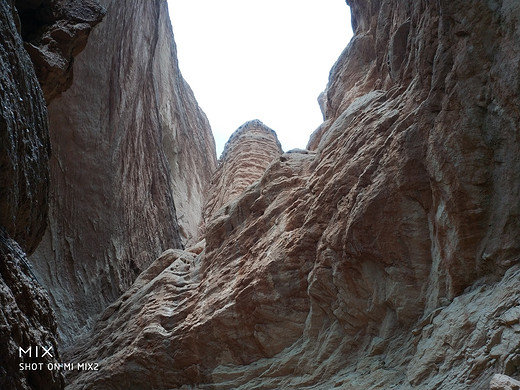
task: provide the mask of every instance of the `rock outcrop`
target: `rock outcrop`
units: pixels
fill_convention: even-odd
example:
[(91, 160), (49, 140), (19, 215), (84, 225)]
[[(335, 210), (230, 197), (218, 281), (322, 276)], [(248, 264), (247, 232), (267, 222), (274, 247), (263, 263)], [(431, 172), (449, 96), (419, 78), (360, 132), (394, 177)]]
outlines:
[(490, 390), (511, 390), (520, 389), (520, 381), (515, 380), (505, 375), (497, 374), (495, 374), (492, 379), (490, 385)]
[(49, 102), (71, 86), (73, 75), (73, 59), (84, 49), (89, 34), (93, 26), (100, 22), (104, 14), (104, 10), (96, 0), (15, 0), (19, 17), (18, 21), (22, 36), (25, 42), (25, 48), (29, 54), (34, 64), (37, 76), (41, 84), (45, 99)]
[(210, 177), (216, 165), (214, 143), (206, 117), (199, 108), (190, 89), (179, 72), (166, 1), (106, 0), (101, 3), (106, 9), (106, 17), (91, 33), (85, 49), (74, 63), (74, 78), (71, 88), (49, 103), (49, 113), (52, 154), (50, 162), (50, 203), (49, 226), (40, 246), (31, 258), (38, 278), (49, 291), (57, 316), (60, 334), (64, 343), (68, 344), (90, 328), (98, 314), (127, 289), (139, 273), (167, 248), (178, 248), (197, 236)]
[(245, 123), (234, 132), (226, 144), (217, 168), (211, 180), (211, 186), (204, 212), (204, 219), (209, 220), (223, 205), (236, 198), (250, 185), (259, 180), (272, 160), (284, 153), (275, 132), (258, 120), (254, 120)]
[(128, 293), (106, 310), (91, 339), (77, 349), (75, 359), (99, 359), (102, 369), (74, 377), (70, 388), (152, 388), (271, 389), (288, 388), (403, 389), (490, 389), (500, 373), (516, 380), (520, 375), (519, 294), (520, 270), (520, 164), (519, 107), (520, 4), (512, 0), (480, 1), (452, 1), (349, 0), (355, 36), (332, 70), (322, 103), (326, 120), (309, 142), (310, 152), (285, 154), (271, 163), (262, 177), (206, 222), (206, 249), (198, 255), (181, 251), (164, 253), (141, 277)]

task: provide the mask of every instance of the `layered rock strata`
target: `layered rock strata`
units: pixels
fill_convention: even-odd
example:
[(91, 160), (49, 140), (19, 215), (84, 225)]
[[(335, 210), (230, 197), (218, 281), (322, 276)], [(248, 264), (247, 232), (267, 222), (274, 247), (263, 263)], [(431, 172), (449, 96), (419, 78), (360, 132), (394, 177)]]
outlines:
[(50, 163), (50, 178), (51, 184), (49, 226), (43, 240), (32, 258), (38, 278), (50, 292), (63, 342), (68, 344), (91, 326), (97, 315), (131, 285), (137, 275), (166, 248), (178, 248), (197, 235), (211, 173), (216, 165), (214, 143), (206, 117), (199, 108), (190, 89), (179, 72), (166, 1), (110, 1), (101, 2), (106, 9), (106, 17), (92, 32), (85, 50), (75, 61), (74, 80), (70, 89), (50, 103), (49, 114), (53, 154)]
[(124, 388), (291, 389), (486, 389), (513, 384), (520, 378), (520, 263), (520, 160), (519, 111), (520, 3), (508, 0), (488, 2), (453, 0), (447, 1), (349, 0), (355, 36), (332, 70), (322, 102), (326, 120), (308, 144), (312, 152), (286, 153), (271, 163), (261, 179), (212, 216), (206, 224), (206, 249), (198, 255), (181, 251), (164, 253), (128, 292), (106, 310), (91, 339), (77, 348), (75, 359), (99, 359), (102, 370), (82, 373), (73, 378), (70, 388)]
[(211, 187), (204, 212), (205, 220), (209, 220), (214, 213), (226, 203), (236, 198), (249, 186), (261, 177), (272, 160), (284, 153), (275, 132), (258, 120), (252, 120), (239, 127), (231, 136), (226, 144), (217, 168), (211, 180)]

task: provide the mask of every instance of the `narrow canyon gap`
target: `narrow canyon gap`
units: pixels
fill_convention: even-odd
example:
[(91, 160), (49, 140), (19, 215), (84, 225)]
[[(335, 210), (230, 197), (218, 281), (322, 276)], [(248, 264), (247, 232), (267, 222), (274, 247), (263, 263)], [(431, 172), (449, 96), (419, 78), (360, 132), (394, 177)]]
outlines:
[[(518, 241), (520, 196), (518, 109), (518, 19), (520, 7), (517, 2), (350, 0), (355, 36), (331, 70), (328, 86), (321, 99), (325, 120), (312, 136), (307, 149), (275, 156), (260, 178), (227, 202), (209, 200), (204, 243), (193, 249), (167, 251), (140, 276), (130, 290), (107, 309), (95, 327), (93, 337), (76, 349), (76, 359), (98, 359), (107, 369), (73, 376), (71, 388), (128, 387), (239, 389), (320, 388), (489, 389), (505, 378), (512, 384), (519, 375), (518, 294), (520, 245)], [(234, 153), (225, 153), (209, 194), (220, 196), (240, 165)], [(232, 149), (245, 151), (238, 144), (255, 141), (244, 135)]]
[[(319, 100), (325, 118), (304, 149), (283, 153), (275, 133), (260, 121), (247, 122), (231, 137), (218, 164), (209, 124), (177, 67), (175, 47), (165, 1), (107, 0), (85, 2), (88, 12), (75, 1), (41, 3), (54, 16), (35, 38), (25, 34), (22, 6), (31, 7), (32, 2), (8, 2), (0, 4), (2, 63), (0, 122), (3, 174), (0, 225), (2, 323), (0, 329), (5, 355), (0, 362), (1, 385), (14, 383), (16, 389), (294, 389), (513, 389), (520, 385), (520, 129), (520, 28), (520, 3), (512, 0), (477, 1), (348, 0), (355, 35), (331, 69), (328, 85)], [(17, 367), (19, 345), (50, 344), (62, 362), (97, 362), (99, 370), (44, 371), (22, 372)]]

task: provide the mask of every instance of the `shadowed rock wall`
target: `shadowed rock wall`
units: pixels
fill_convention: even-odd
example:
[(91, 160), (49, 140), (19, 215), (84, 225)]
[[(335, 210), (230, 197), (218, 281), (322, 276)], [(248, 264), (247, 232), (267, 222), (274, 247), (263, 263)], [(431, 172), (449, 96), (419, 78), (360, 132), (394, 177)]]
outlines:
[(106, 17), (92, 32), (84, 52), (76, 58), (74, 81), (70, 89), (49, 104), (52, 156), (50, 161), (51, 183), (49, 227), (42, 242), (31, 259), (38, 277), (50, 292), (63, 342), (68, 343), (90, 327), (99, 313), (129, 287), (137, 275), (166, 248), (182, 248), (183, 239), (187, 241), (198, 235), (205, 192), (216, 163), (214, 145), (208, 122), (178, 70), (175, 46), (165, 1), (126, 1), (102, 1), (106, 9)]
[[(21, 390), (32, 389), (63, 389), (63, 375), (57, 371), (41, 370), (20, 370), (19, 364), (42, 364), (53, 363), (60, 360), (57, 344), (56, 322), (46, 294), (34, 277), (29, 267), (26, 253), (33, 252), (45, 230), (48, 206), (47, 201), (49, 178), (49, 137), (45, 101), (31, 61), (23, 47), (23, 42), (19, 32), (18, 16), (12, 1), (1, 1), (0, 6), (0, 351), (0, 388)], [(19, 348), (28, 349), (38, 346), (51, 349), (53, 357), (40, 358), (20, 353)]]
[(32, 64), (25, 51), (14, 20), (17, 18), (16, 9), (7, 1), (2, 7), (2, 33), (0, 91), (1, 95), (0, 118), (0, 197), (1, 201), (0, 212), (0, 225), (5, 227), (10, 236), (18, 242), (29, 252), (33, 252), (46, 228), (48, 183), (49, 177), (48, 161), (50, 151), (47, 118), (47, 112)]
[(104, 14), (104, 10), (96, 0), (16, 0), (15, 3), (19, 16), (17, 20), (24, 42), (24, 46), (31, 58), (45, 98), (48, 103), (71, 85), (73, 76), (73, 59), (83, 50), (92, 27), (100, 22)]

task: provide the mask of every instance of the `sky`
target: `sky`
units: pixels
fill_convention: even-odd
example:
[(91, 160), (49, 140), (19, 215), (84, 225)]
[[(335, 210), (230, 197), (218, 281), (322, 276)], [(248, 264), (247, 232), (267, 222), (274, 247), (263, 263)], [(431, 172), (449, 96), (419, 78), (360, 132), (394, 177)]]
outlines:
[(310, 134), (324, 121), (316, 98), (326, 87), (329, 71), (352, 37), (350, 11), (344, 0), (167, 0), (177, 48), (180, 71), (192, 89), (199, 104), (208, 117), (213, 131), (219, 157), (230, 135), (241, 125), (249, 120), (258, 119), (275, 131), (285, 151), (295, 148), (305, 148)]

